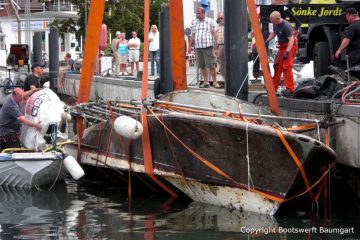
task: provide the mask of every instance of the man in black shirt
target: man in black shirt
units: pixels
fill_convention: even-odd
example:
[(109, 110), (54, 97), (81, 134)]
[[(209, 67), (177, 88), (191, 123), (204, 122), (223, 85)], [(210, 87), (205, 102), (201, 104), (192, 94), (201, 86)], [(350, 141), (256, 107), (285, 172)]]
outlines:
[[(343, 50), (346, 48), (348, 52), (349, 60), (349, 67), (354, 66), (360, 64), (360, 48), (359, 50), (360, 42), (360, 20), (358, 11), (354, 8), (348, 8), (344, 13), (345, 15), (347, 20), (350, 24), (345, 33), (344, 39), (343, 40), (335, 54), (335, 57), (338, 58)], [(358, 78), (360, 77), (360, 73), (358, 72), (352, 72), (351, 74)]]
[(35, 62), (31, 65), (32, 74), (26, 77), (23, 88), (24, 88), (25, 93), (24, 94), (24, 98), (28, 97), (29, 96), (36, 91), (41, 88), (40, 81), (40, 79), (43, 73), (44, 64)]
[(273, 81), (276, 92), (280, 86), (281, 75), (283, 75), (284, 82), (288, 93), (294, 93), (294, 79), (292, 70), (294, 58), (297, 50), (297, 39), (293, 28), (289, 22), (282, 18), (281, 19), (281, 14), (277, 11), (273, 11), (270, 15), (270, 20), (273, 25), (273, 32), (271, 32), (266, 41), (267, 44), (271, 40), (276, 36), (278, 37), (278, 52), (277, 57), (274, 63), (275, 72), (273, 77)]

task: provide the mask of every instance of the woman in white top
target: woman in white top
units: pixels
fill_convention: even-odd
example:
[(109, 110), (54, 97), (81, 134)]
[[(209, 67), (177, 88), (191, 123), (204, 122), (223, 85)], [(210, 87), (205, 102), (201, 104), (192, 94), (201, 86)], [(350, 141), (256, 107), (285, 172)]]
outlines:
[(156, 63), (156, 71), (159, 76), (160, 65), (159, 67), (159, 32), (156, 25), (152, 25), (151, 28), (151, 30), (149, 34), (149, 48), (151, 64), (151, 75), (155, 75), (154, 63)]

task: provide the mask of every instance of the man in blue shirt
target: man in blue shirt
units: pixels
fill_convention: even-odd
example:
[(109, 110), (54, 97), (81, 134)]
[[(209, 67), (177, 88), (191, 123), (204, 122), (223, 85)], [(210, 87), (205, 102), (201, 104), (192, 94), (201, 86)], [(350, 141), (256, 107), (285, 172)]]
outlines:
[(0, 114), (0, 129), (1, 149), (9, 148), (13, 148), (20, 147), (20, 141), (19, 139), (21, 123), (34, 128), (41, 130), (41, 127), (39, 123), (34, 123), (26, 118), (20, 110), (19, 104), (22, 100), (24, 95), (24, 91), (20, 88), (16, 88), (13, 92), (6, 100), (1, 109)]

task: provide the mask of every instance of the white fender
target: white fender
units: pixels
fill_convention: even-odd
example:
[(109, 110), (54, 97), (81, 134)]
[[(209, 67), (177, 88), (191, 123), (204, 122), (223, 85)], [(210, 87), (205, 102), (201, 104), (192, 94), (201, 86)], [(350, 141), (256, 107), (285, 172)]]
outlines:
[(63, 121), (69, 121), (67, 122), (71, 121), (72, 117), (71, 118), (71, 114), (68, 113), (64, 111), (64, 112), (61, 113), (62, 122)]
[(43, 88), (50, 88), (50, 82), (48, 81), (43, 84)]
[(64, 165), (65, 167), (73, 178), (76, 180), (77, 180), (84, 176), (85, 174), (83, 170), (76, 160), (71, 156), (69, 156), (64, 159)]
[(138, 121), (134, 119), (127, 116), (121, 116), (117, 118), (116, 119), (114, 123), (114, 128), (117, 134), (129, 139), (133, 139), (133, 140), (137, 139), (141, 136), (143, 132), (143, 128), (142, 124)]

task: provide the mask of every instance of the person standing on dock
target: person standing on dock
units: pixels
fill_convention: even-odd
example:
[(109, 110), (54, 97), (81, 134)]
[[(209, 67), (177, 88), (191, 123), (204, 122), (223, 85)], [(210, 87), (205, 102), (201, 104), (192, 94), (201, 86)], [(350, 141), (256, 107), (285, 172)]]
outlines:
[(45, 65), (41, 63), (36, 62), (31, 65), (32, 74), (26, 77), (23, 87), (25, 92), (24, 95), (24, 99), (25, 99), (30, 96), (35, 92), (41, 88), (40, 80), (43, 73), (43, 69), (45, 66)]
[(74, 71), (74, 60), (73, 60), (71, 55), (70, 53), (66, 53), (64, 57), (64, 59), (66, 66), (64, 70), (68, 72)]
[(129, 61), (131, 65), (131, 74), (134, 75), (134, 62), (136, 65), (136, 69), (137, 73), (139, 70), (139, 66), (140, 50), (140, 46), (141, 42), (139, 38), (137, 36), (137, 32), (135, 31), (132, 32), (132, 37), (129, 41), (128, 43), (129, 51)]
[(116, 31), (116, 38), (113, 39), (111, 43), (111, 49), (114, 59), (114, 63), (115, 67), (114, 72), (115, 70), (114, 76), (118, 76), (119, 72), (119, 59), (118, 48), (118, 44), (120, 40), (121, 31)]
[(280, 83), (281, 75), (283, 75), (284, 82), (286, 87), (286, 92), (292, 94), (294, 91), (294, 79), (292, 70), (294, 59), (297, 49), (297, 41), (294, 30), (290, 23), (281, 17), (281, 14), (277, 11), (273, 11), (270, 15), (270, 20), (273, 25), (273, 32), (271, 32), (266, 41), (267, 45), (276, 35), (278, 39), (278, 53), (274, 63), (275, 72), (273, 77), (273, 81), (276, 91), (278, 90)]
[(127, 68), (128, 52), (129, 54), (128, 44), (128, 40), (126, 40), (125, 35), (125, 33), (121, 33), (120, 40), (118, 43), (118, 50), (120, 65), (120, 71), (119, 76), (123, 75), (127, 76), (128, 75)]
[(214, 49), (216, 50), (218, 47), (218, 42), (215, 24), (213, 20), (205, 16), (205, 9), (201, 7), (198, 7), (196, 13), (197, 19), (193, 22), (192, 29), (192, 33), (189, 46), (191, 47), (195, 44), (196, 54), (197, 67), (201, 69), (203, 78), (203, 82), (198, 86), (201, 88), (206, 88), (210, 87), (208, 75), (208, 69), (210, 69), (211, 76), (213, 81), (213, 85), (216, 89), (220, 87), (216, 80), (216, 59), (214, 55)]
[(149, 49), (151, 64), (151, 75), (155, 76), (155, 62), (156, 64), (156, 72), (159, 76), (160, 69), (159, 58), (159, 51), (160, 43), (159, 38), (160, 40), (160, 35), (156, 25), (152, 25), (151, 28), (148, 39), (149, 39)]
[(224, 39), (224, 16), (223, 12), (219, 12), (217, 15), (217, 21), (218, 25), (216, 29), (218, 38), (218, 49), (216, 50), (216, 54), (219, 64), (220, 68), (220, 72), (223, 78), (224, 81), (225, 79), (225, 58)]
[(19, 140), (21, 123), (22, 123), (28, 126), (36, 128), (37, 130), (41, 130), (41, 127), (39, 123), (34, 123), (26, 118), (20, 110), (19, 104), (22, 100), (24, 95), (24, 91), (20, 88), (16, 88), (13, 92), (6, 100), (1, 109), (0, 114), (0, 134), (1, 144), (0, 149), (11, 148), (16, 148), (20, 147), (20, 138)]
[(75, 61), (71, 58), (71, 54), (70, 53), (66, 53), (64, 56), (65, 65), (66, 65), (64, 69), (60, 70), (59, 73), (58, 77), (57, 86), (58, 88), (62, 88), (64, 84), (65, 80), (65, 76), (67, 72), (72, 72), (76, 69), (74, 69), (74, 65)]
[[(335, 53), (335, 58), (339, 58), (341, 53), (344, 49), (347, 49), (348, 53), (348, 59), (350, 68), (351, 67), (360, 64), (360, 51), (359, 47), (360, 43), (360, 20), (358, 11), (354, 8), (348, 8), (344, 13), (346, 17), (346, 19), (350, 24), (345, 33), (345, 35), (338, 49)], [(351, 71), (352, 75), (358, 78), (360, 78), (360, 72), (356, 71)]]

